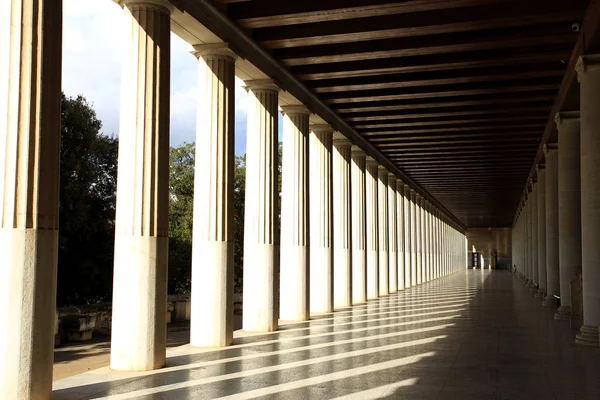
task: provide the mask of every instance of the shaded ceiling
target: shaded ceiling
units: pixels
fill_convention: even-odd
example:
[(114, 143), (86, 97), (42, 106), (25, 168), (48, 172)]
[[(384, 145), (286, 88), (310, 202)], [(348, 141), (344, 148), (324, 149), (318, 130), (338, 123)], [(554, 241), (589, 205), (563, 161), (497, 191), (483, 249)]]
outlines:
[(215, 0), (232, 21), (247, 32), (253, 39), (411, 178), (440, 202), (468, 227), (510, 227), (533, 163), (578, 34), (572, 27), (583, 20), (589, 0), (420, 0), (405, 1), (327, 0), (278, 1), (262, 0)]

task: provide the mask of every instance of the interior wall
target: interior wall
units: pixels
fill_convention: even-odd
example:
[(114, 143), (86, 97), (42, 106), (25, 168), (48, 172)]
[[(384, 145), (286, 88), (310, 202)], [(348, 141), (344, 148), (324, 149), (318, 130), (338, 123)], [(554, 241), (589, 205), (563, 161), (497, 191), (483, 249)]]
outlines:
[(469, 265), (471, 262), (471, 254), (474, 245), (476, 251), (481, 253), (485, 259), (491, 260), (493, 254), (497, 254), (497, 263), (496, 267), (506, 269), (512, 265), (512, 232), (511, 228), (469, 228), (467, 232), (467, 238), (469, 257)]

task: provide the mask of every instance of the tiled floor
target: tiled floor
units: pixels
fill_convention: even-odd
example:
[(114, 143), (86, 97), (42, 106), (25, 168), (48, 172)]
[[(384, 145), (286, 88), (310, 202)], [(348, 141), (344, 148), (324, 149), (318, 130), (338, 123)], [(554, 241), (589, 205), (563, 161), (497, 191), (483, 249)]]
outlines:
[(556, 322), (552, 319), (553, 310), (541, 308), (541, 300), (534, 299), (519, 280), (506, 271), (477, 271), (460, 273), (362, 305), (329, 314), (316, 316), (309, 322), (284, 324), (278, 333), (251, 335), (236, 332), (235, 346), (224, 349), (196, 349), (186, 345), (169, 350), (168, 368), (143, 374), (114, 373), (105, 368), (55, 382), (54, 399), (252, 399), (256, 398), (313, 399), (459, 399), (464, 400), (491, 399), (554, 399), (559, 400), (600, 399), (600, 350), (575, 346), (568, 323)]

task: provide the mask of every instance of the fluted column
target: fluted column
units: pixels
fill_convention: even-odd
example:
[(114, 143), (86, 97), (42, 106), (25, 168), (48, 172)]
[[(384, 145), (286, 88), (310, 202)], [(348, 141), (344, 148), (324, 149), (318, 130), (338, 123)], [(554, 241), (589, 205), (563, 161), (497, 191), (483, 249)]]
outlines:
[(166, 321), (168, 245), (170, 86), (170, 4), (161, 1), (152, 3), (131, 1), (120, 2), (124, 7), (126, 33), (121, 85), (122, 89), (116, 211), (114, 275), (112, 311), (111, 358), (110, 365), (113, 370), (140, 371), (161, 368), (166, 364)]
[(310, 283), (310, 312), (333, 312), (333, 264), (332, 216), (332, 146), (333, 130), (329, 125), (311, 125), (309, 161), (310, 165)]
[(366, 226), (365, 179), (366, 157), (365, 153), (358, 146), (352, 146), (351, 151), (352, 162), (351, 163), (351, 190), (352, 194), (351, 199), (351, 209), (352, 221), (351, 225), (352, 233), (352, 300), (353, 304), (365, 302), (367, 298), (367, 273)]
[(62, 0), (13, 0), (0, 8), (9, 12), (0, 16), (0, 297), (0, 398), (19, 400), (51, 398), (52, 382), (58, 239), (59, 167), (61, 123), (61, 58), (62, 36)]
[(538, 171), (538, 201), (537, 210), (538, 214), (537, 221), (537, 236), (538, 240), (537, 245), (538, 257), (538, 278), (539, 282), (538, 289), (535, 298), (544, 298), (545, 296), (547, 283), (546, 268), (546, 212), (545, 208), (546, 202), (545, 198), (546, 190), (546, 172), (544, 167), (540, 167)]
[(388, 216), (389, 220), (388, 225), (388, 231), (389, 245), (388, 249), (389, 261), (389, 278), (388, 282), (389, 286), (389, 293), (397, 292), (398, 288), (398, 217), (396, 183), (397, 179), (394, 174), (389, 173), (388, 178), (388, 205), (389, 209)]
[(193, 233), (190, 343), (194, 346), (209, 347), (230, 345), (233, 340), (233, 199), (235, 88), (234, 75), (236, 55), (224, 44), (196, 46), (196, 55), (199, 61), (199, 77), (196, 139), (195, 178), (194, 215)]
[(546, 193), (545, 198), (546, 204), (545, 208), (546, 212), (545, 218), (546, 222), (546, 239), (547, 291), (544, 302), (544, 306), (556, 308), (557, 300), (554, 296), (560, 295), (559, 263), (558, 206), (558, 152), (555, 147), (547, 146), (545, 150), (546, 176)]
[(558, 154), (558, 182), (559, 204), (559, 254), (560, 288), (561, 305), (555, 315), (555, 319), (566, 320), (570, 319), (571, 311), (571, 281), (577, 273), (581, 272), (582, 249), (581, 234), (580, 151), (580, 127), (579, 112), (565, 112), (557, 114), (556, 120), (558, 128), (559, 147)]
[(351, 267), (351, 199), (350, 182), (351, 142), (336, 133), (333, 144), (333, 233), (334, 249), (333, 253), (334, 285), (334, 307), (339, 308), (352, 306)]
[(533, 284), (530, 290), (532, 292), (536, 292), (539, 284), (538, 267), (538, 210), (537, 212), (538, 204), (538, 196), (537, 194), (538, 190), (537, 177), (532, 185), (531, 202), (531, 228), (532, 232), (531, 236), (532, 242), (531, 248), (532, 260), (532, 274)]
[(411, 247), (410, 277), (411, 286), (417, 286), (417, 255), (418, 247), (417, 243), (418, 239), (417, 230), (417, 203), (416, 192), (412, 189), (410, 189), (410, 215), (411, 235), (410, 239)]
[(600, 117), (599, 113), (600, 101), (600, 56), (596, 54), (583, 56), (579, 60), (577, 65), (578, 79), (580, 84), (581, 130), (581, 234), (582, 256), (583, 305), (584, 317), (583, 325), (576, 339), (577, 343), (597, 347), (599, 343), (600, 307), (600, 178)]
[(409, 186), (405, 184), (404, 187), (404, 225), (405, 251), (404, 266), (405, 288), (410, 288), (412, 285), (412, 270), (413, 248), (413, 238), (412, 231), (413, 227), (412, 218), (413, 214), (411, 196), (411, 190)]
[(309, 319), (309, 259), (310, 255), (309, 232), (309, 122), (310, 112), (305, 106), (282, 106), (283, 120), (282, 178), (281, 236), (280, 244), (281, 248), (280, 269), (280, 319), (285, 320), (301, 321)]
[(532, 268), (532, 230), (532, 217), (531, 213), (532, 203), (531, 196), (532, 198), (531, 192), (532, 188), (530, 183), (529, 185), (528, 192), (529, 193), (526, 204), (526, 230), (527, 234), (526, 238), (527, 248), (526, 252), (527, 254), (526, 267), (527, 283), (527, 287), (531, 287), (533, 283)]
[(244, 247), (243, 330), (267, 332), (274, 331), (278, 328), (279, 305), (277, 280), (279, 276), (279, 260), (278, 185), (278, 88), (271, 80), (246, 81), (250, 102), (248, 110), (246, 141), (247, 145), (246, 162), (246, 184), (244, 234)]
[(441, 211), (436, 209), (436, 266), (436, 278), (440, 278), (442, 276), (441, 267), (441, 257), (442, 253), (441, 242)]
[(405, 231), (406, 227), (405, 216), (405, 212), (404, 183), (399, 179), (396, 180), (396, 197), (397, 219), (397, 224), (398, 250), (397, 257), (397, 290), (405, 290), (405, 276), (406, 238)]
[(367, 271), (367, 299), (374, 299), (379, 297), (378, 258), (379, 239), (378, 232), (378, 202), (377, 198), (378, 190), (378, 165), (376, 161), (370, 157), (367, 157), (366, 164), (366, 215)]
[(426, 211), (425, 216), (426, 224), (425, 222), (426, 230), (425, 229), (426, 237), (426, 253), (427, 257), (426, 268), (426, 274), (425, 281), (429, 281), (433, 278), (431, 277), (433, 257), (432, 246), (432, 242), (431, 211), (431, 204), (427, 201), (425, 202), (426, 207), (425, 209)]
[(389, 228), (388, 224), (389, 220), (388, 215), (388, 170), (380, 166), (378, 170), (378, 240), (378, 262), (379, 296), (389, 295)]
[(422, 197), (417, 193), (415, 197), (416, 210), (415, 214), (416, 224), (416, 256), (417, 254), (416, 263), (416, 284), (421, 285), (422, 283), (423, 257), (423, 220)]

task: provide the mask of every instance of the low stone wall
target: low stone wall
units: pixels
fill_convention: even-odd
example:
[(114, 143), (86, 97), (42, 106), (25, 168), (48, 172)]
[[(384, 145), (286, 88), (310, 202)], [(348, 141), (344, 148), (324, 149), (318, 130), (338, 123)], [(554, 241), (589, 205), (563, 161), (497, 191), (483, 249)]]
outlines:
[[(55, 347), (65, 342), (71, 342), (88, 341), (92, 339), (94, 334), (106, 335), (110, 335), (111, 331), (112, 317), (112, 303), (99, 303), (90, 305), (63, 307), (57, 309), (55, 320)], [(169, 295), (167, 305), (167, 313), (166, 317), (167, 323), (189, 321), (191, 317), (191, 298), (190, 294), (181, 294), (177, 295)], [(241, 294), (234, 294), (234, 313), (241, 314), (242, 308), (242, 298)]]

